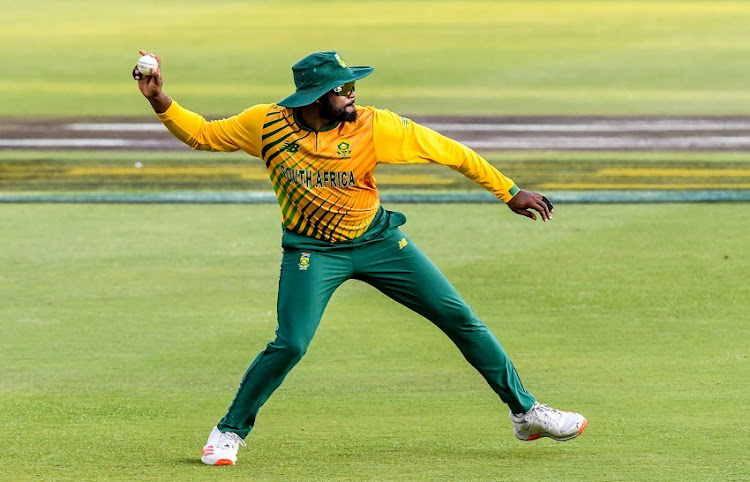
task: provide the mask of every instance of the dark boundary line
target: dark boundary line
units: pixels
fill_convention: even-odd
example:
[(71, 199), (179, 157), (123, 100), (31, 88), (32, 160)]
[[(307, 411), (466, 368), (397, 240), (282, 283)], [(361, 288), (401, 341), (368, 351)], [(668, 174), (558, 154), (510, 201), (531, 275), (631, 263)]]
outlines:
[[(142, 192), (109, 192), (55, 192), (33, 193), (0, 193), (0, 203), (104, 203), (163, 204), (240, 204), (277, 203), (274, 194), (269, 192), (229, 191), (164, 191)], [(674, 203), (697, 202), (750, 202), (750, 190), (746, 189), (736, 190), (637, 190), (567, 191), (544, 191), (553, 202), (593, 204), (622, 203)], [(454, 191), (448, 192), (412, 192), (381, 193), (381, 201), (388, 203), (484, 203), (499, 202), (492, 194), (483, 192)]]

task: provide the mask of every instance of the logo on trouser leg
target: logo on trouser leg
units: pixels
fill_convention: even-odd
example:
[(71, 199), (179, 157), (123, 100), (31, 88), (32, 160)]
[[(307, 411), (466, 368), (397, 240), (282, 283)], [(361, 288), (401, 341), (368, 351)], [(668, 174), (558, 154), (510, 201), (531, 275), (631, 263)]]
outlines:
[(398, 243), (399, 249), (403, 249), (408, 243), (406, 239), (404, 238), (402, 238)]
[(302, 252), (301, 255), (298, 266), (299, 266), (299, 270), (307, 270), (310, 264), (310, 253), (308, 252)]

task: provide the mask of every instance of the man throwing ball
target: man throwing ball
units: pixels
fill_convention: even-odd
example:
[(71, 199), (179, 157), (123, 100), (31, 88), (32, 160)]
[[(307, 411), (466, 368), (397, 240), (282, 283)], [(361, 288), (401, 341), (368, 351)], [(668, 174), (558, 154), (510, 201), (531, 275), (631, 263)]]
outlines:
[(331, 296), (342, 283), (353, 278), (364, 281), (391, 298), (423, 316), (445, 333), (509, 408), (516, 438), (527, 441), (543, 437), (565, 442), (584, 431), (588, 420), (579, 414), (557, 410), (539, 403), (525, 388), (500, 343), (435, 266), (399, 228), (407, 221), (403, 214), (382, 208), (373, 173), (378, 164), (438, 163), (450, 167), (482, 185), (515, 212), (536, 221), (537, 215), (544, 221), (551, 219), (552, 205), (540, 194), (523, 190), (469, 148), (389, 111), (355, 105), (355, 82), (371, 74), (373, 67), (349, 67), (337, 52), (327, 51), (310, 54), (292, 67), (296, 91), (281, 101), (253, 106), (230, 118), (208, 122), (164, 94), (159, 56), (152, 53), (158, 64), (147, 76), (136, 68), (133, 73), (140, 89), (170, 133), (193, 149), (217, 151), (241, 151), (263, 160), (281, 209), (283, 250), (277, 305), (278, 326), (275, 339), (256, 357), (245, 374), (225, 416), (214, 427), (203, 450), (202, 462), (209, 465), (235, 465), (238, 449), (255, 424), (258, 411), (306, 352)]

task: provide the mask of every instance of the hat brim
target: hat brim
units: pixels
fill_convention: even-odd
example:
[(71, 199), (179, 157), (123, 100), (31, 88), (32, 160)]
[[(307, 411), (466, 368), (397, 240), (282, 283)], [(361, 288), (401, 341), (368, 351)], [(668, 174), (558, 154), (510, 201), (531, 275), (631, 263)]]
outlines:
[(374, 68), (367, 66), (354, 66), (349, 67), (350, 73), (346, 75), (331, 81), (318, 87), (298, 90), (294, 93), (276, 103), (284, 107), (293, 108), (301, 107), (311, 104), (328, 92), (343, 84), (361, 79), (369, 75), (373, 72)]

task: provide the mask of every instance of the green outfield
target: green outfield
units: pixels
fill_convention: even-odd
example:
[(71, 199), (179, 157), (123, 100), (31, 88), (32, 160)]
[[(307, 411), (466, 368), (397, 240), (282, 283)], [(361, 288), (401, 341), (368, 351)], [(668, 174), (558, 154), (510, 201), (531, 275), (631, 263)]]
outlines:
[(11, 2), (3, 8), (0, 25), (4, 67), (0, 73), (0, 116), (27, 116), (148, 115), (148, 108), (129, 76), (141, 48), (163, 54), (167, 92), (203, 114), (231, 114), (253, 104), (278, 100), (292, 91), (290, 65), (313, 50), (337, 49), (350, 64), (372, 64), (377, 70), (358, 90), (358, 101), (406, 113), (467, 114), (471, 113), (574, 114), (750, 114), (750, 88), (745, 76), (750, 40), (750, 4), (740, 1), (480, 1), (256, 2), (180, 0), (112, 2), (39, 0), (32, 2)]
[(224, 412), (247, 365), (273, 336), (279, 256), (279, 218), (275, 206), (204, 206), (0, 205), (3, 248), (0, 252), (0, 333), (0, 423), (3, 443), (0, 468), (4, 480), (572, 480), (741, 480), (750, 473), (744, 440), (750, 437), (745, 405), (748, 371), (747, 301), (750, 291), (746, 204), (575, 206), (559, 205), (552, 223), (533, 223), (512, 214), (501, 205), (394, 205), (409, 217), (405, 232), (433, 259), (505, 345), (528, 388), (546, 403), (583, 412), (591, 423), (582, 437), (564, 444), (549, 441), (516, 442), (504, 407), (437, 328), (359, 282), (348, 282), (334, 296), (308, 354), (261, 411), (259, 422), (235, 468), (204, 467), (198, 458), (209, 429)]

